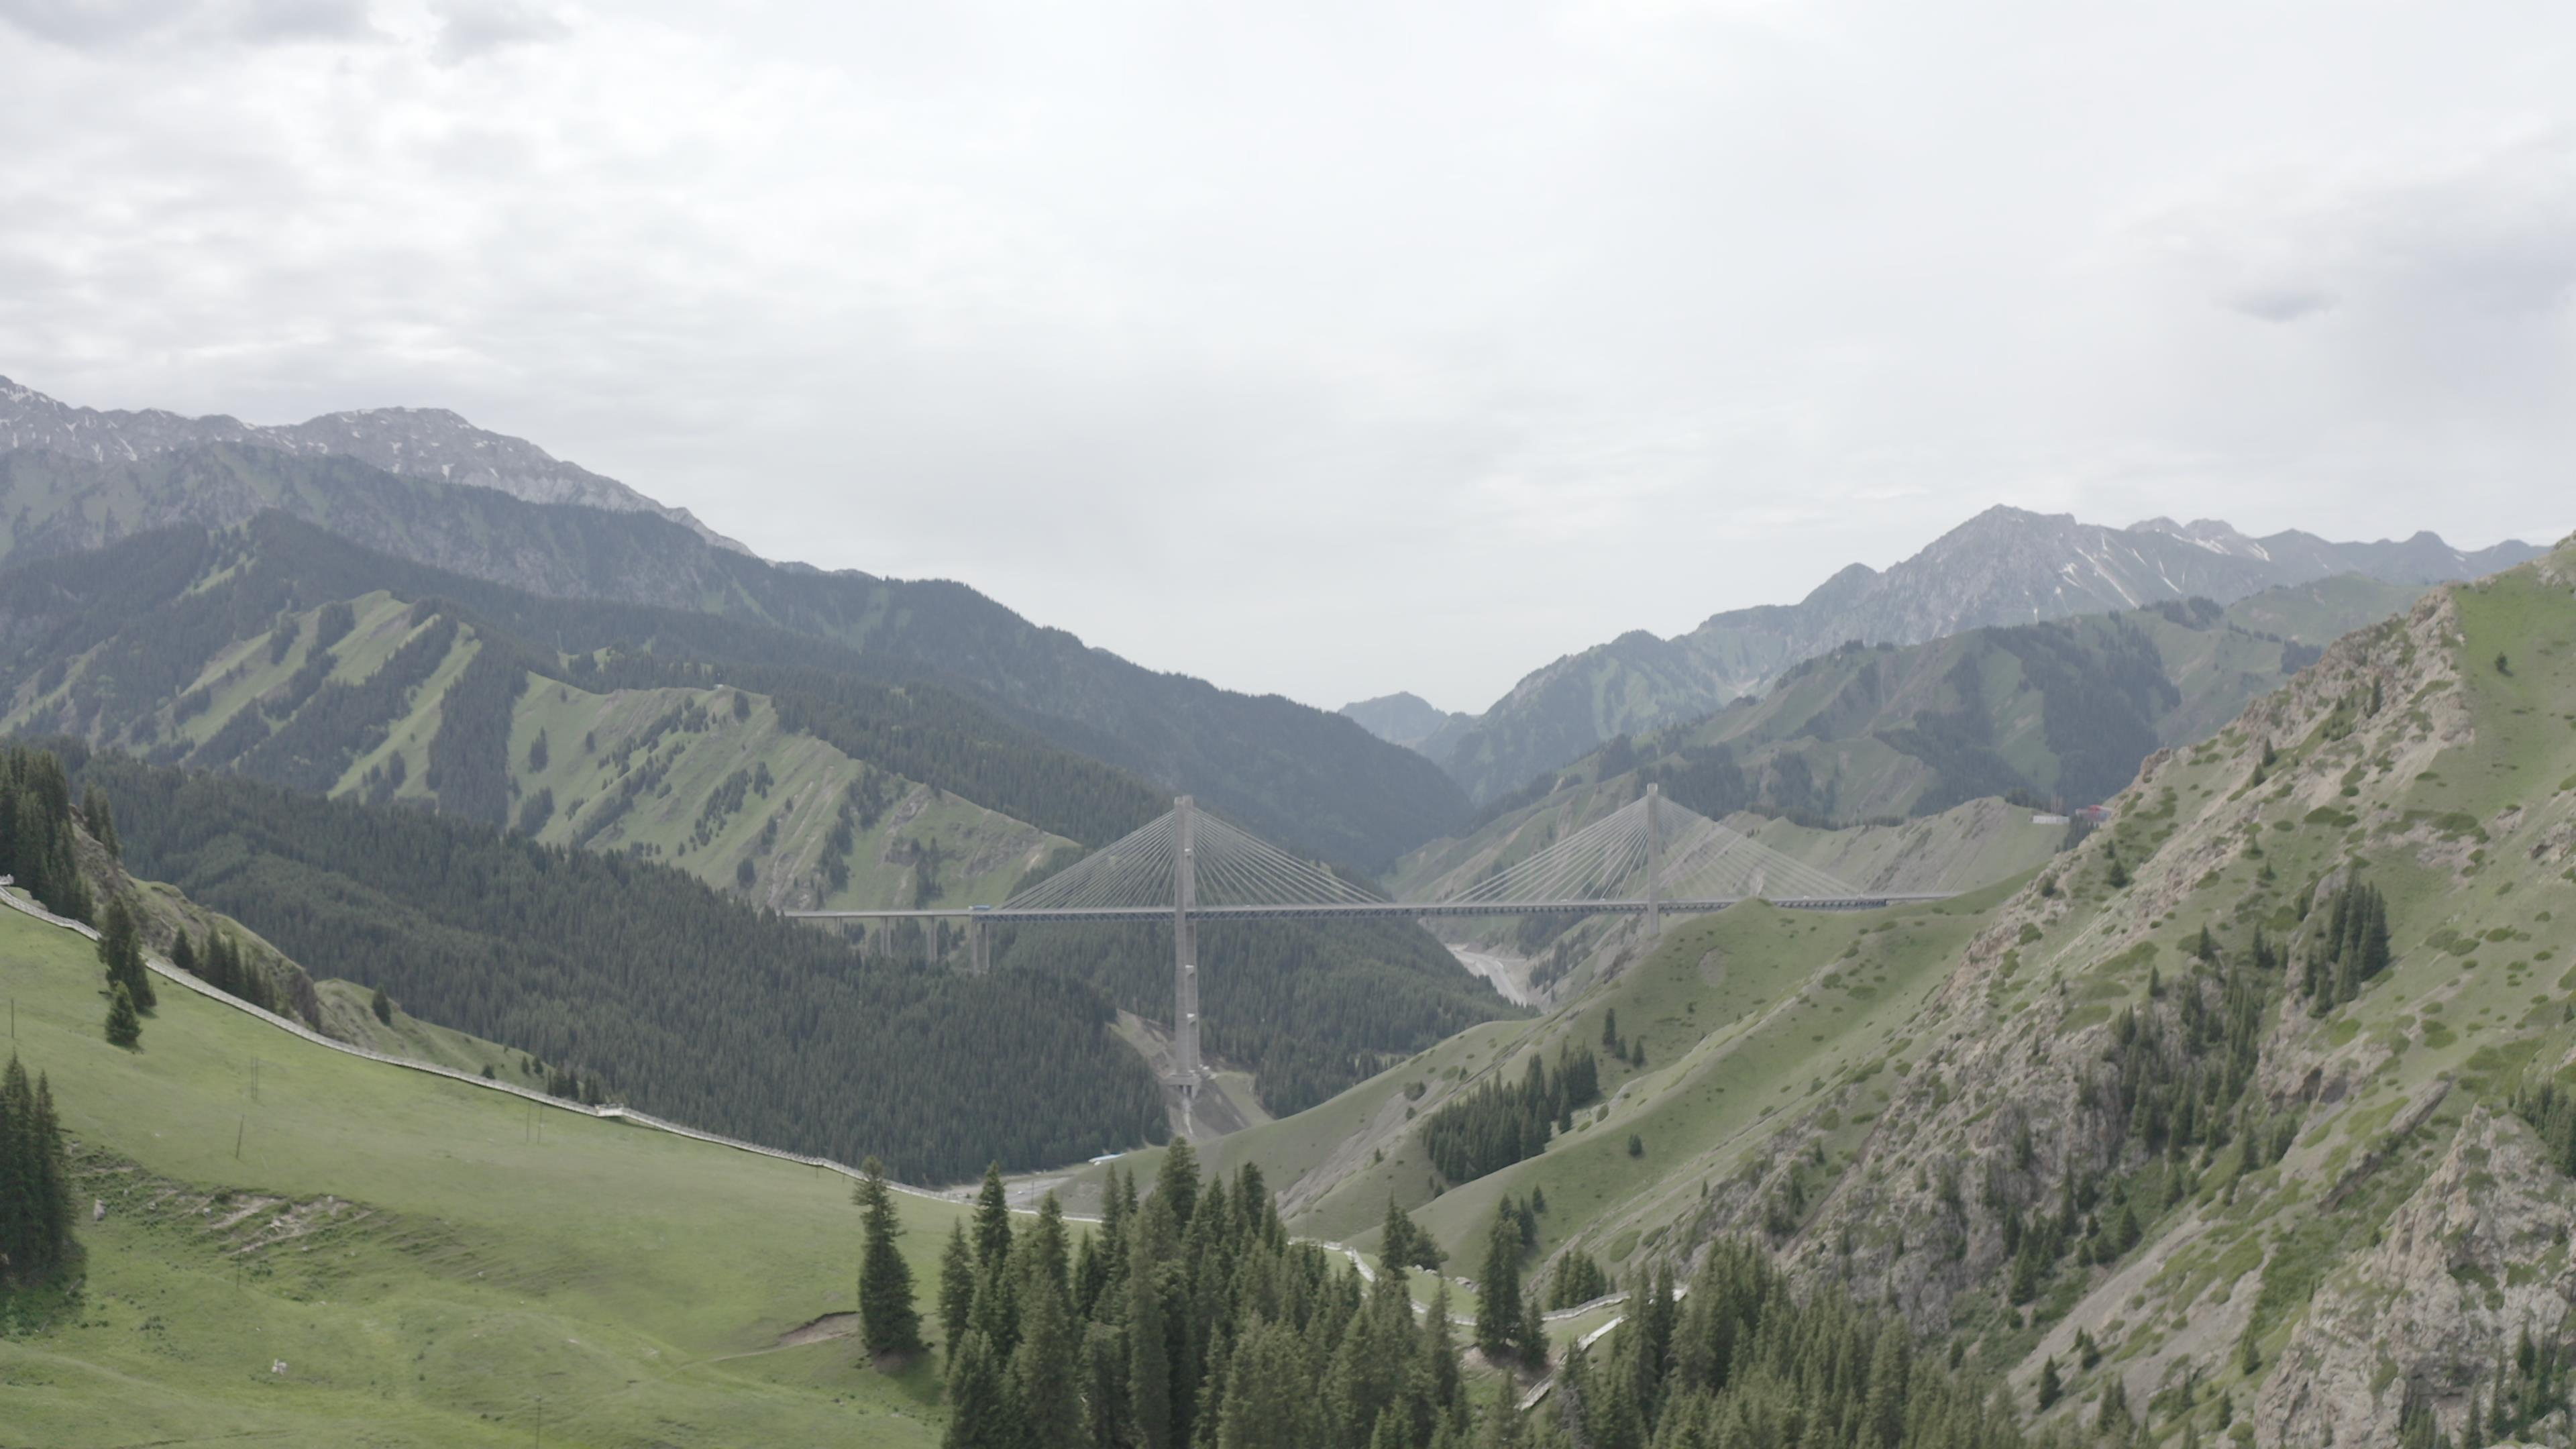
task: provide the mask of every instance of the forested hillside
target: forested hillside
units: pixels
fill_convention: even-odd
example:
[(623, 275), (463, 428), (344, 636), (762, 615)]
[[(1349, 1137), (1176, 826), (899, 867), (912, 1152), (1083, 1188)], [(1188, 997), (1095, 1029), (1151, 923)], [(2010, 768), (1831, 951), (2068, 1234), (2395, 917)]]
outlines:
[[(1202, 922), (1198, 926), (1204, 1049), (1210, 1056), (1254, 1072), (1262, 1105), (1275, 1116), (1298, 1112), (1379, 1071), (1383, 1066), (1478, 1023), (1517, 1014), (1483, 982), (1465, 972), (1436, 939), (1410, 921), (1282, 922)], [(998, 968), (1032, 967), (1088, 981), (1123, 1009), (1167, 1023), (1173, 1006), (1171, 927), (1158, 924), (1024, 925), (997, 929), (994, 958)]]
[[(270, 513), (225, 535), (180, 528), (134, 537), (104, 554), (32, 564), (0, 576), (6, 725), (21, 731), (69, 730), (165, 765), (217, 769), (371, 805), (417, 804), (552, 844), (673, 865), (715, 889), (770, 908), (900, 908), (998, 901), (1081, 845), (1111, 840), (1167, 806), (1137, 777), (1056, 747), (955, 689), (900, 677), (827, 644), (709, 616), (549, 600), (366, 553), (304, 524)], [(1265, 1096), (1293, 1110), (1504, 1006), (1416, 928), (1268, 923), (1212, 941), (1212, 1051), (1259, 1074)], [(1087, 977), (1144, 1017), (1169, 1017), (1168, 950), (1130, 931), (1008, 956)], [(898, 933), (905, 957), (939, 959), (961, 938), (940, 929)], [(433, 1020), (498, 1035), (496, 1019), (447, 1017), (429, 997), (404, 996)], [(558, 653), (557, 636), (614, 640), (590, 652)]]
[(665, 866), (541, 845), (446, 816), (318, 798), (235, 775), (203, 775), (76, 751), (76, 781), (113, 799), (129, 866), (243, 920), (312, 968), (387, 990), (415, 1015), (528, 1051), (656, 1114), (755, 1140), (851, 1160), (874, 1154), (924, 1182), (969, 1176), (992, 1157), (1032, 1168), (1146, 1140), (1164, 1131), (1159, 1088), (1110, 1028), (1111, 1006), (1087, 985), (1038, 971), (972, 978), (895, 959), (864, 960), (843, 941), (753, 909)]
[[(110, 547), (137, 533), (178, 524), (234, 528), (276, 511), (373, 553), (475, 581), (435, 588), (525, 637), (573, 654), (650, 641), (657, 657), (723, 665), (810, 666), (879, 683), (934, 682), (1003, 714), (1055, 745), (1154, 781), (1157, 794), (1195, 793), (1268, 837), (1318, 856), (1376, 869), (1466, 814), (1463, 795), (1436, 767), (1335, 715), (1274, 696), (1244, 696), (1180, 675), (1155, 672), (1023, 619), (956, 582), (892, 580), (767, 563), (731, 550), (651, 513), (528, 503), (500, 492), (395, 476), (348, 458), (300, 456), (221, 442), (103, 463), (29, 449), (0, 454), (0, 500), (11, 514), (0, 534), (12, 565)], [(387, 588), (411, 598), (379, 564), (309, 602)], [(491, 586), (571, 608), (529, 610), (486, 593)], [(1061, 821), (1020, 817), (1065, 834)]]
[[(2537, 564), (2431, 594), (2404, 614), (2342, 638), (2207, 739), (2149, 755), (2100, 828), (2017, 880), (1944, 902), (1844, 915), (1739, 906), (1630, 943), (1595, 980), (1539, 1020), (1469, 1031), (1300, 1116), (1229, 1136), (1210, 1155), (1279, 1184), (1290, 1230), (1365, 1243), (1392, 1195), (1453, 1258), (1479, 1250), (1499, 1212), (1516, 1219), (1528, 1274), (1598, 1263), (1627, 1289), (1753, 1248), (1775, 1255), (1802, 1302), (1843, 1294), (1893, 1311), (1952, 1362), (1998, 1375), (2037, 1433), (2079, 1443), (2432, 1446), (2557, 1441), (2567, 1421), (2576, 1285), (2561, 1245), (2576, 1225), (2568, 1092), (2576, 1050), (2564, 926), (2576, 902), (2576, 539)], [(1597, 1060), (1599, 1103), (1512, 1094), (1588, 1049)], [(1674, 1365), (1669, 1352), (1630, 1361), (1640, 1387)]]

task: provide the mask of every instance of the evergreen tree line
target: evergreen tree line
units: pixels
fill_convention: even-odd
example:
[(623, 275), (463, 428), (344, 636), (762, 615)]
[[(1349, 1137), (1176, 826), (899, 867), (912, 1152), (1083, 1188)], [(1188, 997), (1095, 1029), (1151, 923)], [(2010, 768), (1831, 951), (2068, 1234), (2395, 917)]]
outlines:
[(1492, 1079), (1435, 1111), (1424, 1124), (1423, 1139), (1433, 1166), (1450, 1185), (1463, 1183), (1542, 1153), (1552, 1132), (1572, 1131), (1572, 1111), (1590, 1104), (1599, 1097), (1598, 1065), (1590, 1049), (1562, 1045), (1554, 1068), (1534, 1054), (1517, 1085)]
[(1150, 1194), (1140, 1200), (1133, 1177), (1111, 1173), (1102, 1225), (1073, 1252), (1052, 1196), (1030, 1229), (1014, 1231), (997, 1176), (989, 1177), (971, 1229), (961, 1221), (945, 1250), (938, 1291), (949, 1408), (946, 1449), (1468, 1449), (1476, 1429), (1443, 1287), (1427, 1313), (1416, 1314), (1401, 1259), (1385, 1258), (1373, 1283), (1318, 1245), (1290, 1242), (1257, 1168), (1202, 1183), (1187, 1143), (1175, 1143)]
[(2537, 1342), (2525, 1324), (2510, 1355), (2501, 1352), (2480, 1386), (2472, 1388), (2457, 1440), (2439, 1427), (2430, 1393), (2423, 1384), (2410, 1380), (2402, 1394), (2399, 1432), (2399, 1449), (2481, 1449), (2495, 1443), (2519, 1443), (2537, 1426), (2571, 1408), (2570, 1366), (2565, 1346), (2553, 1336), (2548, 1342)]
[(1921, 1354), (1901, 1317), (1859, 1306), (1840, 1291), (1818, 1291), (1801, 1298), (1760, 1248), (1732, 1240), (1712, 1243), (1686, 1297), (1676, 1301), (1670, 1268), (1657, 1271), (1610, 1337), (1589, 1350), (1568, 1349), (1553, 1395), (1533, 1412), (1526, 1436), (1490, 1438), (1485, 1443), (1553, 1449), (1733, 1449), (1739, 1446), (1832, 1446), (1836, 1449), (2018, 1449), (2025, 1441), (2017, 1417), (1997, 1388), (1936, 1355)]
[[(1412, 921), (1325, 921), (1199, 921), (1202, 1045), (1209, 1055), (1253, 1071), (1264, 1109), (1281, 1117), (1319, 1103), (1391, 1064), (1471, 1026), (1518, 1013), (1480, 980), (1466, 972), (1437, 940)], [(1172, 936), (1168, 922), (1121, 924), (1031, 924), (996, 928), (992, 947), (996, 973), (1027, 967), (1090, 982), (1117, 1006), (1150, 1020), (1168, 1022), (1172, 1009)]]
[(40, 1074), (32, 1084), (14, 1052), (0, 1076), (0, 1288), (29, 1286), (48, 1280), (76, 1260), (71, 1174), (49, 1082)]
[(13, 746), (0, 751), (0, 873), (8, 874), (39, 903), (54, 914), (86, 922), (94, 912), (94, 900), (79, 865), (72, 807), (72, 786), (58, 758), (49, 752)]
[(112, 794), (133, 867), (244, 923), (301, 961), (388, 991), (417, 1015), (535, 1053), (575, 1079), (612, 1083), (637, 1108), (716, 1131), (851, 1162), (876, 1154), (908, 1180), (961, 1179), (995, 1156), (1014, 1168), (1049, 1165), (1153, 1139), (1168, 1130), (1157, 1083), (1110, 1029), (1111, 1006), (1087, 986), (1040, 972), (996, 973), (988, 979), (862, 963), (840, 939), (738, 903), (667, 867), (550, 847), (428, 812), (308, 796), (234, 775), (189, 773), (67, 747), (81, 777)]
[(210, 925), (199, 938), (183, 926), (176, 930), (168, 955), (171, 965), (228, 994), (276, 1014), (296, 1017), (319, 1029), (320, 999), (308, 976), (292, 964), (266, 953), (247, 950), (233, 934)]
[[(2079, 1267), (2115, 1262), (2142, 1239), (2145, 1227), (2184, 1191), (2193, 1154), (2207, 1164), (2232, 1144), (2239, 1150), (2228, 1170), (2240, 1175), (2276, 1161), (2295, 1135), (2296, 1118), (2273, 1119), (2248, 1098), (2280, 961), (2258, 928), (2247, 951), (2230, 959), (2204, 929), (2189, 972), (2170, 984), (2150, 966), (2147, 1003), (2128, 1005), (2114, 1022), (2105, 1058), (2077, 1081), (2077, 1107), (2094, 1125), (2095, 1160), (2119, 1164), (2136, 1156), (2161, 1167), (2151, 1184), (2089, 1169), (2070, 1151), (2049, 1209), (2030, 1202), (2013, 1184), (2029, 1180), (2036, 1152), (2027, 1125), (2016, 1132), (2009, 1162), (1989, 1162), (1983, 1198), (2001, 1213), (2004, 1251), (2011, 1260), (2007, 1300), (2018, 1305), (2038, 1296), (2054, 1269), (2070, 1255)], [(1960, 1211), (1955, 1176), (1944, 1195)]]
[[(239, 767), (244, 773), (292, 788), (318, 793), (331, 789), (355, 758), (383, 743), (391, 724), (409, 710), (413, 691), (428, 680), (448, 656), (460, 631), (456, 619), (428, 604), (415, 605), (406, 619), (418, 632), (395, 649), (387, 661), (361, 681), (321, 683), (308, 700), (295, 702), (275, 732), (249, 740), (241, 751), (230, 750), (223, 730), (192, 754), (185, 754), (177, 739), (151, 752), (149, 757), (166, 764), (186, 760), (201, 768)], [(326, 674), (337, 663), (331, 650), (317, 643), (309, 660)], [(261, 713), (246, 707), (236, 720)]]
[(2357, 996), (2362, 985), (2377, 976), (2391, 962), (2390, 940), (2385, 901), (2381, 891), (2355, 877), (2346, 880), (2332, 895), (2326, 921), (2305, 952), (2300, 985), (2312, 1015), (2321, 1016)]

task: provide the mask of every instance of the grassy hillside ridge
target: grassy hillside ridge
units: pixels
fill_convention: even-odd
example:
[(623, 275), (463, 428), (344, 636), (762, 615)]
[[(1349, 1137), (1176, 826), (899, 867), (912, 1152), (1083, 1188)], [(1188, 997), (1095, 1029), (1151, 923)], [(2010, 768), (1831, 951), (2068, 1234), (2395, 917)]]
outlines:
[[(2456, 1435), (2475, 1392), (2489, 1404), (2525, 1324), (2548, 1355), (2565, 1351), (2576, 1272), (2536, 1224), (2576, 1220), (2576, 1161), (2513, 1116), (2536, 1083), (2576, 1084), (2576, 971), (2563, 925), (2576, 910), (2576, 539), (2540, 562), (2425, 596), (2404, 615), (2348, 635), (2205, 742), (2156, 752), (2111, 803), (2114, 824), (2020, 877), (1949, 903), (1840, 917), (1742, 907), (1609, 951), (1594, 978), (1539, 1020), (1478, 1027), (1302, 1113), (1227, 1138), (1210, 1156), (1261, 1163), (1302, 1231), (1364, 1243), (1391, 1194), (1454, 1253), (1475, 1253), (1497, 1203), (1544, 1195), (1531, 1272), (1578, 1248), (1625, 1281), (1722, 1238), (1748, 1237), (1781, 1253), (1797, 1277), (1889, 1305), (2011, 1379), (2026, 1409), (2046, 1358), (2068, 1385), (2050, 1420), (2089, 1423), (2108, 1383), (2163, 1432), (2277, 1445), (2397, 1441), (2401, 1414), (2428, 1412)], [(1420, 1137), (1432, 1114), (1486, 1080), (1510, 1080), (1563, 1043), (1590, 1044), (1602, 1066), (1604, 1097), (1530, 1159), (1460, 1184), (1431, 1170)], [(2337, 904), (2365, 884), (2385, 902), (2391, 946), (2384, 970), (2338, 966)], [(2439, 1222), (2455, 1256), (2361, 1251), (2404, 1223)], [(2392, 1338), (2369, 1328), (2393, 1313), (2412, 1326)]]
[[(1374, 869), (1464, 817), (1464, 797), (1437, 767), (1337, 716), (1278, 697), (1237, 694), (1182, 675), (1155, 672), (1023, 619), (959, 583), (894, 580), (766, 563), (728, 550), (654, 515), (525, 502), (496, 491), (393, 476), (343, 458), (305, 458), (219, 443), (115, 463), (90, 463), (29, 450), (0, 454), (0, 493), (41, 511), (42, 525), (4, 534), (13, 564), (37, 565), (83, 550), (110, 549), (142, 530), (188, 524), (259, 530), (287, 522), (459, 580), (443, 592), (530, 639), (552, 634), (525, 615), (540, 612), (562, 627), (565, 651), (594, 651), (622, 641), (659, 640), (665, 656), (728, 664), (798, 666), (816, 663), (863, 678), (903, 677), (965, 693), (1056, 746), (1158, 781), (1160, 793), (1196, 793), (1266, 835), (1318, 855)], [(387, 583), (382, 572), (325, 596), (346, 597)]]
[[(2311, 1352), (2282, 1368), (2309, 1289), (2409, 1195), (2474, 1108), (2507, 1103), (2527, 1062), (2546, 1072), (2571, 1045), (2550, 921), (2576, 903), (2569, 842), (2576, 839), (2576, 557), (2563, 550), (2547, 564), (2435, 594), (2402, 619), (2351, 636), (2205, 746), (2156, 757), (2116, 803), (2121, 823), (1996, 911), (1904, 1034), (1917, 1043), (1917, 1070), (1883, 1103), (1857, 1079), (1833, 1084), (1745, 1170), (1716, 1183), (1684, 1239), (1760, 1227), (1796, 1201), (1779, 1241), (1802, 1271), (1900, 1302), (1919, 1323), (1968, 1333), (2002, 1362), (2068, 1361), (2074, 1330), (2086, 1329), (2139, 1403), (2196, 1374), (2201, 1393), (2282, 1408), (2254, 1419), (2259, 1443), (2316, 1442), (2286, 1409), (2299, 1376), (2328, 1371)], [(2225, 1129), (2177, 1161), (2143, 1147), (2129, 1121), (2106, 1117), (2100, 1066), (2134, 1018), (2171, 1023), (2186, 1002), (2218, 1000), (2218, 985), (2187, 954), (2206, 925), (2231, 970), (2244, 970), (2256, 925), (2296, 962), (2313, 957), (2334, 886), (2356, 873), (2388, 894), (2395, 960), (2347, 1002), (2303, 997), (2295, 968), (2268, 973), (2250, 1077), (2189, 1076), (2205, 1059), (2182, 1049), (2158, 1068), (2210, 1086)], [(2494, 1324), (2461, 1323), (2449, 1341), (2405, 1343), (2395, 1377), (2363, 1368), (2338, 1438), (2390, 1436), (2410, 1382), (2456, 1427), (2479, 1369), (2509, 1345)], [(2018, 1322), (2011, 1220), (2043, 1218), (2070, 1179), (2135, 1239), (2090, 1268), (2054, 1257), (2028, 1282), (2034, 1320)], [(1863, 1141), (1839, 1138), (1860, 1115), (1876, 1118)]]
[[(537, 1427), (566, 1443), (935, 1442), (934, 1386), (919, 1370), (889, 1379), (854, 1364), (855, 1350), (837, 1339), (780, 1349), (782, 1334), (851, 1304), (857, 1220), (840, 1179), (364, 1061), (295, 1040), (191, 993), (173, 989), (131, 1054), (97, 1039), (96, 962), (86, 942), (10, 912), (0, 912), (0, 984), (19, 1004), (19, 1054), (48, 1071), (101, 1221), (80, 1228), (88, 1263), (82, 1310), (37, 1337), (0, 1337), (12, 1430), (34, 1442), (78, 1447), (227, 1433), (287, 1444), (524, 1444)], [(923, 1282), (957, 1208), (906, 1198), (904, 1252)], [(617, 1204), (615, 1213), (566, 1210), (574, 1204)]]

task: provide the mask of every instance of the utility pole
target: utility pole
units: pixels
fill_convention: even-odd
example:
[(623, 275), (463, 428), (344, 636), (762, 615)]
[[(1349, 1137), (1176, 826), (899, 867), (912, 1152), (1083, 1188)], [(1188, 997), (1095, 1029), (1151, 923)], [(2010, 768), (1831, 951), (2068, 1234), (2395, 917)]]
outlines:
[(1194, 1096), (1201, 1077), (1201, 1067), (1193, 911), (1195, 904), (1194, 841), (1194, 805), (1191, 796), (1181, 796), (1174, 801), (1178, 838), (1175, 873), (1175, 1001), (1174, 1034), (1176, 1068), (1184, 1095)]
[(1649, 940), (1659, 936), (1661, 897), (1661, 846), (1659, 826), (1660, 785), (1649, 783), (1644, 798), (1647, 865), (1645, 925)]

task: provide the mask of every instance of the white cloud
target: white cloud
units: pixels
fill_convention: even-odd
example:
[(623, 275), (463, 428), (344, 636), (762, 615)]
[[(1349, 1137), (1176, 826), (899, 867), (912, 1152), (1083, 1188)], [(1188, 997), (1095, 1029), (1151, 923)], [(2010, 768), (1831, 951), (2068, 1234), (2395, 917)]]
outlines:
[(2570, 444), (2569, 18), (2558, 6), (2483, 0), (2363, 26), (2323, 0), (2245, 10), (2207, 0), (2134, 13), (1994, 0), (1929, 9), (1886, 0), (1381, 6), (548, 7), (441, 0), (302, 6), (0, 3), (0, 146), (0, 371), (76, 401), (293, 418), (339, 406), (445, 404), (680, 504), (769, 553), (881, 572), (952, 575), (1145, 662), (1328, 703), (1405, 687), (1473, 708), (1535, 663), (1640, 625), (1670, 632), (1722, 607), (1795, 598), (1851, 558), (1882, 565), (1992, 501), (2349, 533), (2565, 531), (2551, 509)]

